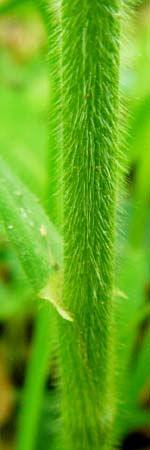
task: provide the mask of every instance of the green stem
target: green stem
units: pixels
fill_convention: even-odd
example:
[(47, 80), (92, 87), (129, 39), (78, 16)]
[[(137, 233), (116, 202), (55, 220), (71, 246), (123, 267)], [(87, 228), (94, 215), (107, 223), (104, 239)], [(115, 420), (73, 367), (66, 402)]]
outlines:
[(62, 96), (63, 142), (64, 198), (64, 215), (65, 219), (64, 232), (64, 264), (65, 268), (64, 277), (64, 303), (75, 319), (73, 324), (59, 322), (59, 329), (61, 336), (60, 359), (62, 382), (62, 406), (64, 438), (64, 450), (108, 450), (110, 446), (110, 437), (114, 412), (114, 395), (112, 383), (113, 361), (113, 311), (112, 298), (114, 262), (114, 227), (117, 147), (118, 82), (119, 68), (119, 0), (62, 0)]

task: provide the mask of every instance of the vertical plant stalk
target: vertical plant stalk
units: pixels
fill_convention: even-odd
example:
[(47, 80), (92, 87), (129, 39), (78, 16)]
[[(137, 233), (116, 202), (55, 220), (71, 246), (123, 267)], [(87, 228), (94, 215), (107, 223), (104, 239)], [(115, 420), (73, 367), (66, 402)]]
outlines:
[(48, 370), (48, 364), (51, 358), (52, 350), (52, 340), (53, 328), (54, 326), (52, 322), (52, 311), (49, 307), (49, 304), (44, 304), (37, 314), (35, 326), (35, 330), (32, 347), (31, 358), (29, 362), (23, 395), (23, 402), (20, 417), (17, 439), (16, 446), (16, 450), (33, 450), (36, 448), (38, 431), (44, 395), (44, 390), (46, 378)]
[(110, 437), (114, 411), (114, 397), (112, 382), (113, 359), (112, 355), (113, 351), (113, 271), (115, 203), (117, 147), (118, 84), (119, 64), (119, 0), (62, 0), (62, 101), (63, 135), (64, 206), (64, 215), (65, 219), (64, 230), (64, 303), (75, 319), (73, 324), (59, 322), (60, 340), (60, 361), (62, 381), (62, 406), (64, 438), (64, 450), (108, 450), (110, 446)]

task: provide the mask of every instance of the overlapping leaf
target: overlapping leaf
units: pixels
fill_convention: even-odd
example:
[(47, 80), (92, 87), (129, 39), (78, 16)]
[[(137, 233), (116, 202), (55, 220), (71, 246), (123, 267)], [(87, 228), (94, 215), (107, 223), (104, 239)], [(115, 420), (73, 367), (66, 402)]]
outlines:
[(56, 272), (59, 273), (63, 260), (62, 241), (57, 231), (47, 217), (44, 211), (35, 197), (23, 184), (17, 177), (13, 175), (4, 161), (0, 158), (0, 213), (7, 231), (7, 233), (18, 255), (25, 272), (34, 289), (40, 296), (49, 300), (64, 318), (69, 319), (67, 312), (65, 312), (58, 298), (58, 291), (55, 299), (55, 288), (57, 284), (57, 279)]

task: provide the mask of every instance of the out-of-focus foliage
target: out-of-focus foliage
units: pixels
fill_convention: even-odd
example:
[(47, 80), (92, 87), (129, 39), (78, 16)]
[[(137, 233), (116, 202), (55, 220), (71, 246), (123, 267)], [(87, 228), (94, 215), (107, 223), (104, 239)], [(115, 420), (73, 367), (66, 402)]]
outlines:
[[(115, 427), (117, 438), (124, 442), (124, 449), (134, 449), (134, 443), (130, 444), (129, 434), (138, 433), (146, 441), (150, 427), (150, 359), (149, 355), (150, 327), (150, 150), (149, 142), (150, 116), (150, 91), (149, 84), (150, 62), (149, 42), (150, 14), (150, 3), (146, 0), (136, 7), (136, 15), (124, 21), (124, 34), (130, 34), (130, 41), (125, 42), (122, 52), (121, 93), (125, 110), (123, 116), (125, 133), (123, 139), (126, 170), (124, 191), (118, 199), (119, 232), (116, 241), (116, 289), (114, 294), (116, 299), (116, 321), (118, 345), (116, 358), (117, 362), (117, 380), (118, 410)], [(49, 200), (46, 195), (48, 173), (47, 164), (47, 134), (49, 91), (48, 71), (46, 57), (47, 39), (42, 17), (33, 3), (26, 1), (0, 17), (0, 151), (2, 156), (20, 178), (38, 198), (46, 210)], [(2, 449), (17, 450), (18, 422), (21, 412), (26, 371), (32, 358), (32, 343), (36, 342), (37, 330), (42, 328), (42, 317), (38, 326), (39, 312), (31, 289), (23, 271), (7, 237), (1, 221), (0, 226), (0, 388), (2, 392), (0, 404), (0, 445)], [(43, 358), (43, 368), (45, 375), (45, 394), (41, 389), (39, 397), (39, 417), (35, 428), (34, 441), (35, 450), (56, 450), (55, 435), (59, 427), (58, 413), (59, 397), (55, 384), (58, 374), (57, 363), (55, 359), (55, 347), (54, 342), (51, 360), (47, 353)], [(44, 335), (43, 341), (38, 342), (40, 356), (43, 344), (48, 337)], [(38, 362), (34, 354), (35, 368)], [(25, 427), (26, 419), (21, 422)], [(29, 389), (27, 380), (25, 389)]]

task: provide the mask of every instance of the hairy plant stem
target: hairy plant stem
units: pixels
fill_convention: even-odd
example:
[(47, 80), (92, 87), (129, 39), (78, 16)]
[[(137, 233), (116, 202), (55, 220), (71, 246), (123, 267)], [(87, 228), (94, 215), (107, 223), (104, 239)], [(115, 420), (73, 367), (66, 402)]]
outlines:
[(65, 450), (108, 450), (110, 446), (110, 437), (114, 412), (113, 383), (112, 379), (113, 361), (113, 303), (112, 299), (113, 281), (114, 226), (117, 147), (118, 82), (119, 66), (119, 0), (94, 0), (62, 0), (62, 99), (63, 145), (64, 196), (64, 289), (63, 293), (64, 303), (73, 316), (74, 320), (73, 324), (60, 321), (59, 330), (61, 335), (60, 352), (60, 361), (62, 381), (62, 407)]

